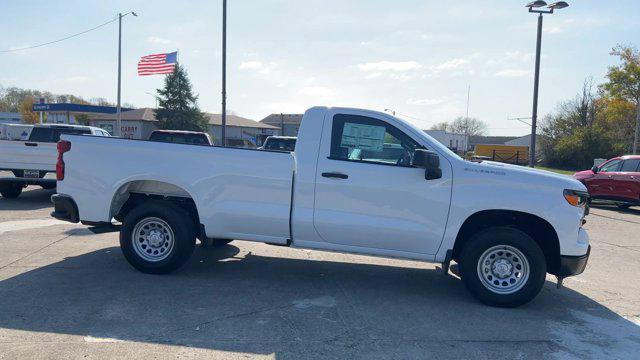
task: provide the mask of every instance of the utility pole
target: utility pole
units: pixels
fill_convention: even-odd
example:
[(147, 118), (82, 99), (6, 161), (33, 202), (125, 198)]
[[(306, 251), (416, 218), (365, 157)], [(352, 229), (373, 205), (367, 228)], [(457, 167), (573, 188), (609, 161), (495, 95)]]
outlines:
[(121, 137), (121, 50), (122, 28), (122, 17), (123, 17), (122, 13), (118, 13), (119, 21), (118, 46), (118, 68), (117, 91), (117, 99), (116, 118), (116, 122), (115, 137)]
[(225, 147), (226, 145), (226, 20), (227, 4), (227, 0), (223, 0), (223, 18), (222, 41), (222, 110), (221, 114), (222, 138), (222, 146)]
[(470, 85), (468, 85), (467, 103), (466, 106), (466, 118), (469, 118), (469, 110), (470, 94)]
[(284, 118), (283, 113), (280, 114), (281, 130), (281, 136), (284, 136)]

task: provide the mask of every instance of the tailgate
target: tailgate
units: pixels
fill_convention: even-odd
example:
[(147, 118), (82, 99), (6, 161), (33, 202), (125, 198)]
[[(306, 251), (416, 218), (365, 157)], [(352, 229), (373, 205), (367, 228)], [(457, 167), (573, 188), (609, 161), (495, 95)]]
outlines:
[(0, 169), (12, 170), (17, 169), (43, 170), (50, 171), (55, 171), (55, 165), (57, 161), (57, 152), (56, 143), (49, 143), (22, 141), (0, 141)]

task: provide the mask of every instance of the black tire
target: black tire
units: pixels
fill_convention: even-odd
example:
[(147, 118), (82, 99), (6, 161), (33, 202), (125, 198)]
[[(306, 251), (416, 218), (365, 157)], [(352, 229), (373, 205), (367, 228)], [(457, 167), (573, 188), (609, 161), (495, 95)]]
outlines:
[(631, 204), (625, 203), (616, 203), (616, 205), (619, 209), (626, 210), (626, 209), (630, 208)]
[(45, 184), (41, 185), (42, 188), (46, 190), (56, 189), (54, 188), (56, 188), (56, 184)]
[(233, 241), (233, 239), (227, 239), (217, 238), (213, 238), (212, 241), (211, 245), (214, 247), (221, 247), (226, 245)]
[[(143, 273), (156, 274), (167, 274), (179, 268), (187, 262), (194, 250), (196, 237), (194, 223), (189, 214), (181, 208), (169, 202), (161, 201), (147, 201), (137, 206), (128, 213), (124, 219), (120, 233), (120, 241), (121, 249), (126, 259), (132, 266)], [(144, 258), (136, 252), (136, 246), (133, 242), (139, 239), (133, 239), (133, 233), (137, 225), (151, 220), (153, 218), (160, 219), (165, 223), (173, 234), (173, 246), (167, 253), (166, 257), (156, 261), (150, 261)]]
[[(546, 262), (545, 257), (540, 247), (529, 235), (515, 228), (503, 227), (494, 227), (483, 230), (472, 236), (465, 245), (460, 256), (460, 272), (464, 283), (471, 294), (486, 305), (501, 307), (516, 307), (527, 303), (536, 297), (544, 285), (546, 273)], [(496, 286), (513, 286), (517, 288), (499, 290), (507, 293), (500, 293), (493, 290), (483, 282), (480, 276), (479, 263), (483, 254), (493, 248), (493, 251), (500, 251), (499, 246), (503, 246), (508, 250), (503, 250), (505, 256), (517, 257), (510, 253), (507, 247), (515, 248), (523, 256), (528, 264), (528, 280), (520, 280), (514, 279), (515, 286), (504, 280), (512, 280), (496, 277), (491, 279), (492, 272), (484, 272), (490, 280), (483, 280), (489, 282), (493, 281)], [(524, 266), (523, 260), (519, 262), (515, 261), (507, 261), (509, 268), (517, 273), (516, 267), (520, 264)], [(492, 269), (495, 259), (491, 264)]]
[(21, 193), (24, 187), (20, 184), (10, 183), (7, 184), (0, 184), (0, 193), (4, 198), (11, 199), (17, 198)]

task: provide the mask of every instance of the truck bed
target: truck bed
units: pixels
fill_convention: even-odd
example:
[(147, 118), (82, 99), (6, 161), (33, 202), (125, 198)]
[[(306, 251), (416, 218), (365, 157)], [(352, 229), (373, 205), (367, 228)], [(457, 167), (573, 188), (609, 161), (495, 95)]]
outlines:
[(101, 137), (63, 135), (61, 139), (71, 141), (71, 150), (63, 155), (66, 166), (64, 181), (58, 182), (58, 193), (65, 194), (66, 189), (73, 189), (73, 196), (80, 211), (80, 220), (91, 222), (109, 222), (114, 214), (110, 205), (115, 197), (123, 191), (153, 193), (154, 186), (166, 194), (168, 190), (174, 196), (189, 197), (194, 200), (201, 222), (208, 225), (205, 230), (208, 237), (233, 238), (280, 243), (289, 238), (289, 221), (294, 163), (292, 153), (179, 144)]

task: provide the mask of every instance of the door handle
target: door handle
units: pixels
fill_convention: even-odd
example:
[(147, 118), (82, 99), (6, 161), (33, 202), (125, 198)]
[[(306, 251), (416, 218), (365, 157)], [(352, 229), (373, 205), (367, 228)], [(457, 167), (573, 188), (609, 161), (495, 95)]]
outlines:
[(25, 146), (32, 146), (30, 147), (38, 146), (38, 144), (37, 143), (29, 142), (25, 142)]
[(334, 172), (323, 172), (322, 175), (324, 177), (330, 178), (347, 179), (348, 177), (348, 175), (342, 173)]

